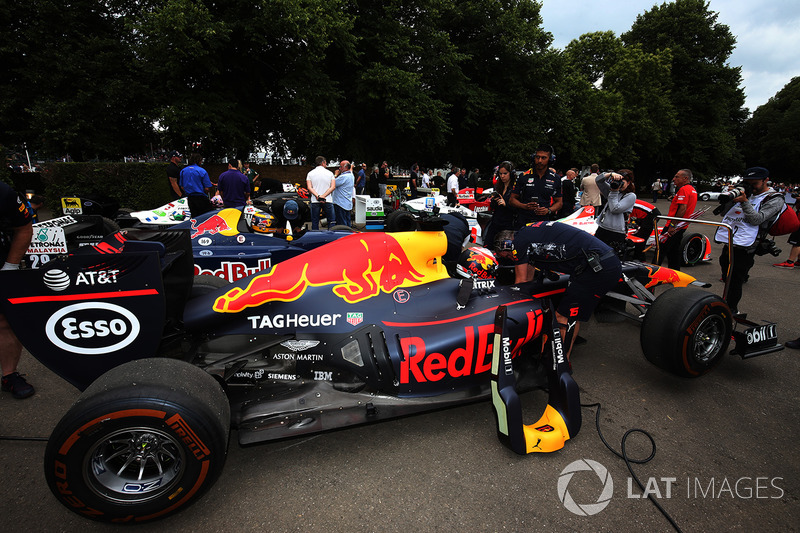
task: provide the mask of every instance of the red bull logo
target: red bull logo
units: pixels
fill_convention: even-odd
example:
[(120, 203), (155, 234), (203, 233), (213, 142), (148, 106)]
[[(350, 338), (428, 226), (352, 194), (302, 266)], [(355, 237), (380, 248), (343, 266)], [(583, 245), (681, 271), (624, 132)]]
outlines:
[(213, 215), (198, 225), (196, 219), (191, 219), (191, 231), (192, 229), (191, 238), (193, 239), (202, 235), (213, 235), (223, 231), (231, 229), (226, 220), (222, 217), (218, 215)]
[(273, 301), (293, 302), (301, 297), (310, 286), (333, 285), (332, 292), (350, 305), (377, 295), (382, 291), (388, 293), (401, 286), (411, 286), (448, 277), (439, 257), (446, 249), (446, 239), (443, 233), (409, 232), (400, 234), (364, 233), (345, 237), (319, 248), (278, 264), (270, 272), (253, 277), (244, 289), (237, 287), (231, 289), (215, 301), (213, 309), (218, 312), (237, 312)]

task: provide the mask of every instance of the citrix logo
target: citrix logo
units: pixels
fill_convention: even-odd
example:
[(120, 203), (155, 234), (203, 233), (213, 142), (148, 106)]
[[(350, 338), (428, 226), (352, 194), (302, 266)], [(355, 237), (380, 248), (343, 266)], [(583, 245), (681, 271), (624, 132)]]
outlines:
[[(569, 464), (561, 473), (559, 477), (557, 486), (559, 499), (566, 509), (575, 514), (581, 516), (589, 516), (597, 514), (607, 507), (613, 494), (613, 480), (605, 467), (598, 462), (588, 459), (579, 459)], [(602, 490), (595, 503), (577, 504), (569, 493), (568, 486), (574, 474), (579, 471), (593, 471), (597, 476), (602, 484)]]

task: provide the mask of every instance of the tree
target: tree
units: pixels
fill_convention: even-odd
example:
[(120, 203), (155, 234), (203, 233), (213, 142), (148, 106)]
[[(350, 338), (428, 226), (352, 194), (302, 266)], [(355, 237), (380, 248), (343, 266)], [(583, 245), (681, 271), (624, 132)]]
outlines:
[(611, 31), (585, 34), (570, 43), (564, 50), (565, 64), (568, 73), (561, 94), (568, 103), (569, 116), (558, 134), (570, 163), (576, 164), (597, 163), (606, 168), (638, 167), (645, 170), (651, 160), (657, 160), (674, 131), (675, 120), (667, 84), (670, 72), (670, 56), (668, 50), (653, 54), (645, 52), (637, 45), (626, 46)]
[(206, 155), (247, 155), (256, 144), (298, 154), (337, 136), (335, 125), (340, 113), (339, 106), (343, 93), (324, 68), (329, 50), (334, 44), (341, 50), (351, 50), (354, 42), (351, 32), (353, 22), (343, 9), (347, 3), (339, 0), (276, 0), (212, 2), (205, 0), (162, 0), (152, 9), (141, 13), (132, 30), (137, 39), (138, 57), (154, 95), (153, 119), (160, 124), (165, 143), (175, 146), (198, 142)]
[(7, 74), (0, 83), (3, 96), (0, 108), (1, 141), (10, 145), (25, 139), (31, 146), (41, 147), (55, 157), (69, 153), (76, 160), (98, 157), (118, 157), (141, 148), (150, 127), (141, 111), (145, 106), (147, 91), (141, 83), (133, 59), (133, 54), (124, 39), (124, 20), (107, 4), (89, 0), (75, 0), (67, 6), (55, 0), (31, 0), (1, 3), (0, 16), (6, 22), (4, 31), (0, 33), (0, 64), (4, 65)]
[(644, 52), (655, 54), (668, 49), (671, 54), (670, 100), (675, 110), (678, 123), (674, 136), (667, 145), (664, 157), (658, 164), (666, 173), (684, 167), (692, 168), (700, 177), (733, 172), (742, 168), (742, 160), (737, 148), (736, 139), (746, 118), (740, 68), (726, 65), (736, 42), (728, 27), (717, 22), (717, 14), (709, 10), (708, 2), (702, 0), (677, 0), (653, 8), (637, 18), (630, 31), (620, 36), (626, 46), (638, 44)]
[(745, 124), (742, 144), (747, 166), (763, 166), (769, 169), (772, 180), (799, 183), (798, 169), (800, 165), (800, 131), (797, 126), (800, 122), (800, 77), (795, 77), (765, 104), (757, 108), (749, 121)]

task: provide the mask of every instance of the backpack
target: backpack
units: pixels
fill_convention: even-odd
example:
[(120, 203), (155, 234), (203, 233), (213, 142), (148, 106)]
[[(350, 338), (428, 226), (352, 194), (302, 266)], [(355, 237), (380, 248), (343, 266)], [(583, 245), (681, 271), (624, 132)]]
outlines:
[[(794, 233), (800, 229), (800, 219), (794, 209), (786, 205), (784, 205), (781, 212), (772, 224), (768, 230), (769, 235), (778, 236)], [(774, 195), (767, 196), (768, 199)]]

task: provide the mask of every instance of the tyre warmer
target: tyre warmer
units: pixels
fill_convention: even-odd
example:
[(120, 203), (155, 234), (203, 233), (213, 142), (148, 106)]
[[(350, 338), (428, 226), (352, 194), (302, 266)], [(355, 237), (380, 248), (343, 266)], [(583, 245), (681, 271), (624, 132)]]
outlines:
[(551, 301), (549, 307), (552, 320), (552, 336), (547, 353), (551, 356), (552, 364), (548, 370), (549, 396), (545, 411), (538, 421), (529, 425), (523, 424), (521, 402), (515, 388), (516, 382), (514, 372), (509, 338), (506, 334), (506, 306), (499, 306), (496, 312), (491, 377), (492, 399), (496, 414), (500, 441), (515, 452), (522, 455), (538, 452), (551, 452), (561, 449), (566, 441), (578, 434), (582, 423), (579, 390), (571, 375), (564, 346), (570, 346), (574, 332), (574, 320), (568, 324), (566, 338), (562, 340)]

